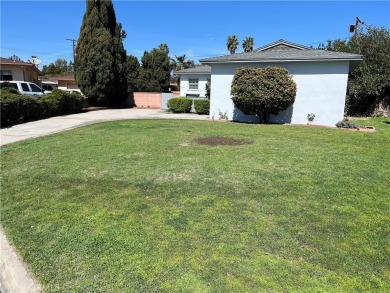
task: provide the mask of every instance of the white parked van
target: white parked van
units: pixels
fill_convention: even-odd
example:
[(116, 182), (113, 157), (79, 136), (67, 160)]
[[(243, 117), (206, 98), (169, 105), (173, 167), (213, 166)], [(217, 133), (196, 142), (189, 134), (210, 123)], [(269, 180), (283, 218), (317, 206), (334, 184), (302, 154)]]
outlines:
[(33, 83), (29, 82), (19, 81), (0, 81), (0, 89), (2, 88), (9, 87), (17, 89), (21, 94), (25, 95), (29, 95), (38, 97), (43, 95), (44, 94), (42, 89), (37, 85)]

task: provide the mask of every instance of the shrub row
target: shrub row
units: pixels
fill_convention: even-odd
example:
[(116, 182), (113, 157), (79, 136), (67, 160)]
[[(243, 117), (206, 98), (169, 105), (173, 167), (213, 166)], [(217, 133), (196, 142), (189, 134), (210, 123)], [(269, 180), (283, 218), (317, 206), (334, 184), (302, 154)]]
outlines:
[(55, 90), (51, 93), (42, 96), (37, 98), (32, 96), (22, 95), (18, 92), (12, 89), (1, 89), (0, 92), (1, 124), (2, 127), (28, 122), (60, 115), (72, 114), (81, 112), (83, 103), (83, 98), (80, 94), (74, 93), (69, 93), (59, 90)]
[[(192, 103), (192, 99), (183, 97), (175, 97), (177, 98), (173, 98), (168, 101), (168, 106), (170, 110), (171, 111), (175, 113), (188, 113), (191, 111)], [(195, 112), (199, 114), (209, 114), (210, 102), (210, 100), (206, 99), (197, 99), (199, 100), (194, 100), (194, 104)]]

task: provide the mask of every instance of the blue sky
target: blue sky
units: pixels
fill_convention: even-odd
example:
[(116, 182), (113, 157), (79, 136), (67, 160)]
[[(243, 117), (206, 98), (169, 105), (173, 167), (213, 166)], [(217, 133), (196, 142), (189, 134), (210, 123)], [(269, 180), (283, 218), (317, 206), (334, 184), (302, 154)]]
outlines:
[[(128, 55), (134, 55), (140, 58), (145, 50), (149, 51), (161, 43), (167, 43), (170, 49), (170, 56), (186, 54), (188, 59), (198, 60), (204, 58), (228, 54), (226, 47), (227, 36), (234, 34), (239, 37), (240, 45), (238, 52), (242, 51), (241, 45), (244, 38), (248, 36), (254, 37), (257, 48), (282, 38), (299, 44), (316, 47), (321, 42), (325, 42), (329, 39), (350, 38), (349, 25), (354, 23), (356, 15), (367, 24), (390, 29), (390, 1), (299, 1), (162, 1), (135, 1), (113, 0), (118, 22), (121, 22), (127, 34), (124, 45)], [(25, 61), (34, 55), (43, 60), (39, 68), (59, 58), (72, 59), (72, 47), (67, 38), (77, 39), (85, 8), (85, 1), (35, 1), (1, 0), (1, 57), (9, 57), (15, 54)]]

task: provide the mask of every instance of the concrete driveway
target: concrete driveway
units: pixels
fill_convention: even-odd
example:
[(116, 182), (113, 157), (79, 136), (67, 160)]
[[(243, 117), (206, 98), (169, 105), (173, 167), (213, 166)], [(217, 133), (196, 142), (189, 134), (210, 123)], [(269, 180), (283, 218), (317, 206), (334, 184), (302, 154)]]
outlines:
[(179, 119), (202, 120), (208, 120), (208, 115), (200, 115), (193, 113), (175, 114), (163, 110), (141, 109), (107, 109), (63, 116), (54, 117), (47, 119), (16, 125), (9, 128), (0, 129), (0, 146), (23, 140), (46, 135), (90, 124), (106, 121), (133, 119)]

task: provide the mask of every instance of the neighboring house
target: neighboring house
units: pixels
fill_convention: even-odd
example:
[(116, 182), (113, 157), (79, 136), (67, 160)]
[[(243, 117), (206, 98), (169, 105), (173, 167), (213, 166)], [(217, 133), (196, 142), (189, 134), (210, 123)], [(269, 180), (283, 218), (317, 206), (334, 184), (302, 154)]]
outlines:
[(180, 80), (180, 96), (187, 97), (206, 97), (206, 83), (210, 80), (211, 76), (211, 67), (206, 65), (201, 65), (196, 67), (180, 70), (173, 73), (179, 76)]
[(53, 77), (49, 78), (49, 81), (56, 82), (57, 82), (58, 86), (58, 89), (66, 91), (76, 91), (81, 93), (81, 91), (78, 86), (73, 75), (69, 75), (71, 76), (63, 76)]
[(308, 114), (315, 114), (315, 119), (313, 124), (333, 126), (339, 121), (343, 119), (348, 76), (349, 71), (353, 70), (362, 59), (361, 55), (313, 49), (283, 40), (280, 40), (248, 53), (240, 53), (200, 60), (201, 64), (211, 65), (211, 93), (210, 118), (218, 119), (220, 113), (226, 113), (229, 120), (248, 122), (259, 122), (257, 117), (244, 114), (234, 106), (230, 93), (232, 80), (236, 69), (243, 67), (257, 67), (276, 66), (286, 68), (297, 85), (297, 92), (294, 104), (284, 111), (275, 116), (271, 116), (270, 122), (300, 124), (306, 124)]
[(0, 57), (0, 80), (5, 81), (9, 80), (20, 81), (32, 82), (38, 85), (41, 85), (40, 81), (39, 81), (37, 76), (42, 75), (40, 71), (36, 66), (31, 63), (4, 58)]

